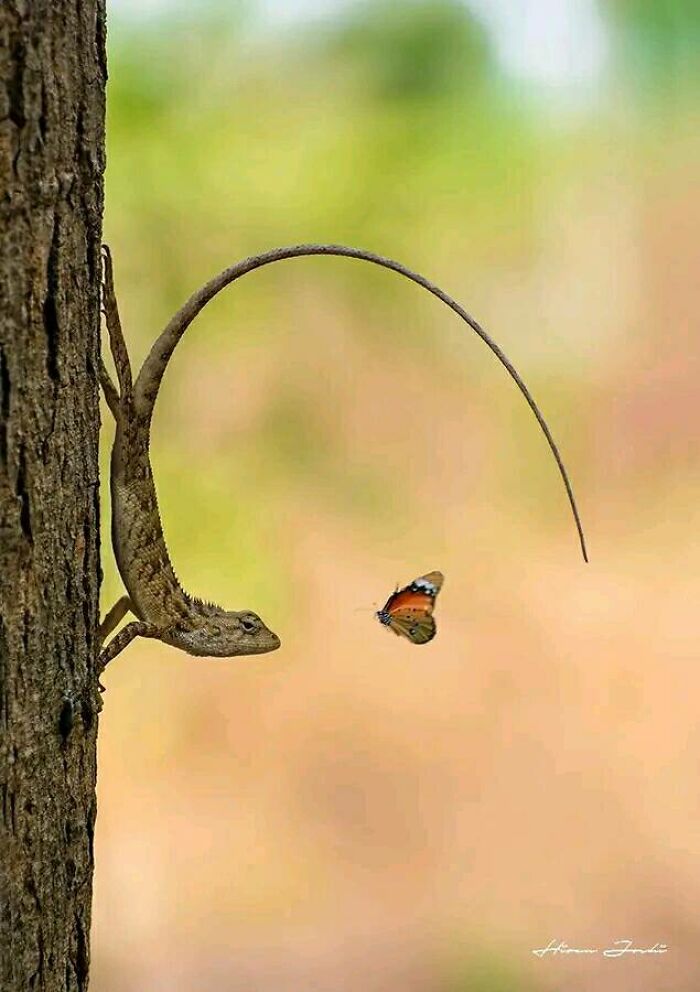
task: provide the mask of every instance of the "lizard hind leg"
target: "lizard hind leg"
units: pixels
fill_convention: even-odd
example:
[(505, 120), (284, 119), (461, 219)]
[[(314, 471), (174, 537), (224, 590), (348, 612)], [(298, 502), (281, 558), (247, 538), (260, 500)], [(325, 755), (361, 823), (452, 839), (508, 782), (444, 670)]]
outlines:
[[(105, 316), (111, 351), (113, 357), (122, 398), (130, 397), (132, 392), (132, 372), (128, 352), (122, 331), (114, 287), (113, 268), (111, 254), (107, 245), (102, 245), (103, 263), (102, 308)], [(101, 371), (100, 375), (108, 402), (112, 408), (104, 378)]]
[(99, 378), (108, 407), (116, 420), (119, 420), (120, 412), (120, 398), (119, 393), (105, 365), (103, 360), (100, 355), (99, 364)]

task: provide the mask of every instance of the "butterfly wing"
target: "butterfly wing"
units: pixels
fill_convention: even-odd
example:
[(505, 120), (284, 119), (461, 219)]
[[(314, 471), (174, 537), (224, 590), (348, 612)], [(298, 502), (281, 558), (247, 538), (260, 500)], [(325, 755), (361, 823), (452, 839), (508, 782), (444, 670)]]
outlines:
[(381, 621), (399, 636), (403, 636), (415, 644), (427, 643), (435, 636), (436, 626), (432, 615), (436, 597), (442, 586), (445, 577), (440, 572), (434, 571), (421, 576), (405, 587), (393, 593), (378, 616)]
[(414, 580), (411, 584), (414, 587), (422, 587), (429, 590), (435, 599), (442, 586), (444, 581), (444, 574), (438, 571), (433, 571)]
[(394, 592), (388, 599), (383, 609), (386, 612), (391, 613), (398, 609), (408, 608), (432, 613), (436, 597), (440, 590), (444, 581), (444, 577), (442, 573), (435, 571), (418, 578), (405, 587)]
[(404, 608), (391, 613), (388, 625), (397, 636), (403, 636), (415, 644), (424, 644), (433, 639), (436, 633), (436, 625), (433, 616), (427, 613), (408, 608)]

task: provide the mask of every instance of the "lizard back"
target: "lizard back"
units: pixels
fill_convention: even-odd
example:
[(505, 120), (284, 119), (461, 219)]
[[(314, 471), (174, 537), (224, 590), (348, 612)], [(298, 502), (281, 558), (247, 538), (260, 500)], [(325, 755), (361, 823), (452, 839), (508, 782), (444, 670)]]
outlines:
[(148, 451), (148, 430), (130, 408), (117, 426), (111, 465), (112, 539), (119, 570), (133, 604), (136, 615), (155, 624), (166, 625), (185, 618), (189, 613), (188, 598), (177, 579), (169, 555), (162, 528), (155, 486)]

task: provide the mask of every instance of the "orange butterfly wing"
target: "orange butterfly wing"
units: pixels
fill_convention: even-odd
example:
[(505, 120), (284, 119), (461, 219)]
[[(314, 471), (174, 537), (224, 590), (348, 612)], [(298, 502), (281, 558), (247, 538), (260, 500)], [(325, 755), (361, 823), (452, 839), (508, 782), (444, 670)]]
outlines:
[(402, 589), (398, 590), (390, 596), (382, 611), (378, 614), (380, 621), (390, 628), (397, 636), (404, 636), (414, 644), (423, 644), (431, 640), (436, 635), (436, 626), (432, 615), (436, 597), (442, 586), (445, 577), (440, 572), (434, 571), (418, 578)]
[(420, 611), (432, 612), (434, 605), (434, 597), (423, 591), (415, 592), (410, 586), (393, 593), (384, 608), (388, 612), (393, 614), (397, 611), (406, 609)]
[(432, 612), (435, 599), (444, 582), (444, 575), (438, 571), (433, 571), (417, 578), (407, 586), (393, 593), (388, 599), (384, 607), (384, 611), (391, 613), (395, 610), (406, 608), (421, 610)]

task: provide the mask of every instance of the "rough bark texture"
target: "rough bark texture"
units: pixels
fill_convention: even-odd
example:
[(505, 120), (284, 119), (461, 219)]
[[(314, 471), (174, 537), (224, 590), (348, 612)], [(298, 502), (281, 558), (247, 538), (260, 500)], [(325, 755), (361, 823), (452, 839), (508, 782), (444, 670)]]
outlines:
[(88, 981), (90, 908), (92, 885), (98, 695), (94, 674), (99, 579), (98, 536), (98, 400), (96, 372), (99, 336), (99, 256), (103, 199), (105, 58), (104, 41), (104, 0), (0, 0), (0, 729), (0, 989), (4, 992), (86, 990)]

